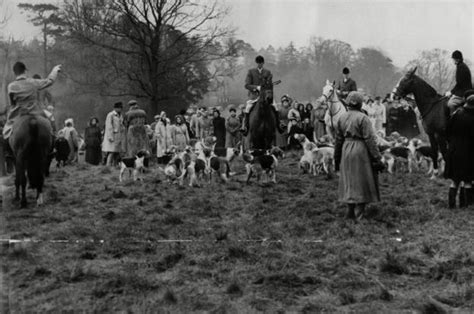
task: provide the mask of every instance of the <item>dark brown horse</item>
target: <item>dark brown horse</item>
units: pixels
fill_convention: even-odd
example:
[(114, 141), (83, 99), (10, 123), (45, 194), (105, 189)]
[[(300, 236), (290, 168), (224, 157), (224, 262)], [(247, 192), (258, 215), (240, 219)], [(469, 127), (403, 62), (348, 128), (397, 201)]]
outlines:
[(275, 115), (275, 110), (271, 107), (273, 102), (273, 94), (272, 90), (265, 90), (259, 98), (252, 109), (249, 114), (249, 118), (248, 149), (266, 150), (271, 148), (275, 140), (277, 127), (277, 118)]
[(45, 175), (49, 161), (48, 156), (51, 150), (52, 143), (51, 128), (51, 124), (46, 118), (38, 116), (26, 115), (19, 118), (13, 126), (13, 131), (11, 136), (9, 142), (14, 154), (16, 174), (15, 183), (16, 191), (15, 200), (20, 201), (20, 186), (21, 188), (21, 199), (20, 206), (23, 208), (27, 206), (26, 189), (27, 177), (31, 188), (36, 189), (37, 193), (36, 197), (37, 205), (43, 205), (43, 188)]
[(392, 94), (403, 97), (411, 93), (414, 95), (415, 101), (421, 115), (423, 127), (429, 138), (431, 146), (433, 166), (434, 170), (433, 177), (438, 174), (438, 152), (440, 151), (445, 161), (446, 159), (447, 147), (446, 130), (446, 126), (449, 115), (447, 107), (448, 98), (438, 94), (435, 89), (422, 79), (415, 74), (417, 67), (407, 72), (394, 89)]

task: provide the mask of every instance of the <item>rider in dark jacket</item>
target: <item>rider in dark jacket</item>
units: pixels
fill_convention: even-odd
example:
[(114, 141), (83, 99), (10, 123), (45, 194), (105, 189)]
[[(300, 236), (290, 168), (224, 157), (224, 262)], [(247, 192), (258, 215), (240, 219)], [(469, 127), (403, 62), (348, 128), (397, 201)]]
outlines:
[(464, 102), (464, 94), (467, 90), (472, 89), (471, 73), (468, 67), (463, 61), (463, 54), (457, 50), (452, 53), (452, 58), (456, 66), (456, 72), (455, 76), (456, 80), (456, 84), (452, 90), (447, 92), (446, 96), (450, 97), (448, 102), (448, 106), (451, 116), (455, 110), (461, 106)]

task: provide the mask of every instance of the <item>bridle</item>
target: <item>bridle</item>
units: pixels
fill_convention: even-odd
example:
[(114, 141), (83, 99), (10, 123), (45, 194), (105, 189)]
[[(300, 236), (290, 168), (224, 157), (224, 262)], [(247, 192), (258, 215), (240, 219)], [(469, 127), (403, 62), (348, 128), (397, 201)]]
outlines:
[(334, 129), (333, 121), (333, 117), (339, 113), (342, 109), (342, 107), (340, 107), (334, 114), (332, 111), (332, 104), (336, 103), (339, 101), (332, 100), (335, 92), (335, 91), (334, 87), (331, 92), (327, 97), (327, 95), (323, 93), (324, 98), (325, 96), (325, 100), (328, 104), (329, 102), (328, 108), (331, 124), (332, 129)]

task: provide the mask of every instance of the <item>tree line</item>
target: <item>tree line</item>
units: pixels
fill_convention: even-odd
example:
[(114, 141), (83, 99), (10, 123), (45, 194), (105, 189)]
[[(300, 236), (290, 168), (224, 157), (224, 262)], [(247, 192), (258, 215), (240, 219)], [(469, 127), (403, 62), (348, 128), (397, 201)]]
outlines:
[[(312, 37), (307, 46), (298, 48), (291, 42), (285, 47), (267, 47), (258, 50), (243, 40), (235, 37), (234, 30), (226, 25), (225, 19), (231, 12), (218, 1), (208, 2), (177, 0), (66, 0), (61, 5), (20, 3), (18, 6), (26, 19), (41, 30), (41, 36), (29, 42), (0, 37), (0, 73), (1, 82), (0, 114), (6, 107), (6, 85), (14, 78), (10, 68), (15, 61), (22, 60), (27, 64), (31, 75), (35, 73), (45, 76), (53, 65), (63, 63), (63, 72), (52, 89), (59, 120), (74, 116), (82, 127), (92, 116), (97, 116), (102, 121), (114, 102), (137, 99), (151, 117), (161, 111), (173, 115), (193, 104), (211, 106), (243, 103), (246, 99), (244, 83), (247, 70), (255, 65), (254, 59), (259, 54), (263, 55), (275, 79), (282, 79), (275, 96), (287, 93), (299, 101), (311, 101), (320, 96), (326, 79), (339, 81), (343, 67), (349, 67), (359, 87), (369, 94), (382, 96), (391, 91), (405, 69), (397, 68), (383, 50), (373, 47), (354, 49), (344, 41)], [(450, 63), (449, 52), (439, 49), (422, 52), (406, 66), (419, 65), (418, 73), (441, 93), (451, 87), (454, 68)], [(0, 27), (8, 22), (9, 15), (0, 16)]]

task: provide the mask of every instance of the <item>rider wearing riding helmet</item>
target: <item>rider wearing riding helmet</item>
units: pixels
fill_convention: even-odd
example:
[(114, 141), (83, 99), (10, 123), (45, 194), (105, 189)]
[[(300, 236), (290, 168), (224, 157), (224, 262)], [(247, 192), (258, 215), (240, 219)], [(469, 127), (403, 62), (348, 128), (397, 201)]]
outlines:
[(450, 98), (448, 102), (448, 107), (450, 111), (450, 115), (452, 115), (456, 109), (460, 107), (464, 102), (464, 94), (467, 90), (472, 89), (471, 73), (467, 65), (463, 61), (463, 54), (457, 50), (452, 53), (452, 58), (456, 67), (456, 72), (455, 76), (456, 80), (456, 84), (452, 90), (445, 93), (445, 95)]
[(355, 81), (351, 78), (350, 77), (350, 72), (349, 68), (345, 67), (344, 68), (342, 72), (344, 77), (343, 82), (339, 82), (338, 91), (338, 95), (340, 99), (345, 100), (348, 95), (351, 91), (357, 91), (357, 86)]
[[(249, 115), (250, 111), (253, 106), (259, 99), (260, 95), (264, 94), (265, 91), (269, 90), (273, 92), (272, 73), (268, 70), (263, 68), (264, 62), (264, 58), (260, 55), (256, 57), (255, 62), (257, 63), (257, 67), (249, 70), (246, 79), (245, 83), (245, 87), (248, 91), (249, 98), (250, 98), (247, 102), (246, 107), (244, 113), (244, 120), (242, 124), (242, 132), (247, 135), (249, 128)], [(280, 127), (280, 123), (276, 106), (276, 102), (272, 102), (272, 108), (274, 109), (274, 113), (277, 120), (277, 128), (280, 133), (284, 132)]]

